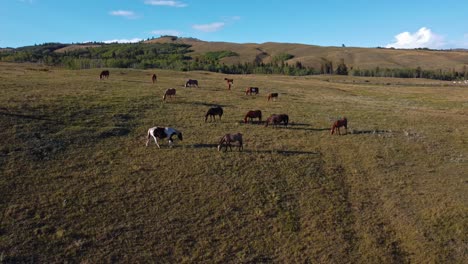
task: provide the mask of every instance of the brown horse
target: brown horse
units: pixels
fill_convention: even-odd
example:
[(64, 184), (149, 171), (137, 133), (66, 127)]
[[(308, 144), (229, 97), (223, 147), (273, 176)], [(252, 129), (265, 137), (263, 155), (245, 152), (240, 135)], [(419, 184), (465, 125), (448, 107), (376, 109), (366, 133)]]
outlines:
[(275, 101), (278, 97), (278, 93), (270, 93), (268, 96), (268, 101), (272, 100), (270, 99), (275, 99)]
[(101, 72), (100, 75), (100, 79), (102, 80), (104, 78), (109, 78), (109, 77), (110, 74), (108, 70), (105, 70)]
[(262, 112), (259, 110), (250, 110), (252, 111), (248, 111), (244, 119), (244, 123), (248, 123), (247, 122), (249, 118), (251, 122), (253, 122), (252, 118), (259, 118), (259, 123), (261, 123), (262, 117)]
[(229, 91), (231, 89), (231, 85), (233, 85), (233, 79), (224, 78), (224, 80), (227, 82), (228, 88)]
[(207, 122), (208, 116), (210, 117), (210, 121), (212, 121), (214, 119), (215, 122), (216, 120), (215, 116), (218, 115), (220, 120), (223, 114), (223, 110), (222, 107), (218, 106), (214, 107), (210, 107), (205, 116), (205, 122)]
[(154, 84), (157, 80), (157, 78), (156, 74), (153, 74), (151, 80), (152, 78), (152, 83)]
[(241, 133), (238, 133), (234, 134), (225, 134), (221, 139), (218, 146), (218, 151), (220, 151), (224, 144), (225, 150), (223, 151), (227, 151), (228, 146), (232, 152), (232, 145), (231, 143), (235, 142), (239, 142), (238, 146), (238, 150), (240, 151), (243, 150), (243, 142), (242, 135)]
[(259, 92), (259, 88), (257, 87), (248, 87), (245, 92), (245, 95), (249, 95), (256, 94), (256, 96)]
[(275, 127), (281, 123), (283, 123), (286, 128), (289, 122), (289, 116), (286, 114), (278, 114), (280, 115), (273, 114), (267, 119), (265, 127), (267, 127), (270, 123)]
[(344, 127), (345, 129), (345, 134), (347, 134), (347, 119), (346, 117), (342, 117), (342, 118), (334, 122), (331, 129), (331, 135), (333, 135), (334, 134), (336, 130), (338, 130), (338, 134), (341, 135), (340, 128), (340, 127)]
[(166, 90), (164, 95), (163, 97), (163, 101), (165, 101), (167, 97), (168, 95), (171, 99), (173, 95), (175, 98), (176, 93), (176, 89), (174, 88), (170, 88)]
[(185, 85), (185, 87), (190, 87), (194, 86), (198, 88), (198, 81), (196, 80), (191, 79), (187, 80), (187, 81)]

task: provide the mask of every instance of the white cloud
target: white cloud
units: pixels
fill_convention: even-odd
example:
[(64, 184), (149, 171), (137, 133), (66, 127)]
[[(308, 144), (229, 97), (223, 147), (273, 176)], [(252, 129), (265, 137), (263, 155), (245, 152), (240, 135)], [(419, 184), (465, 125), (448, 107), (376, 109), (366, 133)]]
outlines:
[(115, 16), (119, 16), (131, 19), (137, 18), (136, 14), (132, 11), (122, 10), (115, 10), (117, 11), (113, 11), (109, 12), (109, 14)]
[(108, 40), (102, 41), (105, 43), (134, 43), (142, 41), (142, 39), (138, 38), (134, 38), (132, 39), (118, 39)]
[(431, 30), (425, 27), (421, 27), (417, 32), (413, 33), (407, 32), (403, 32), (395, 36), (396, 42), (386, 45), (387, 49), (392, 47), (395, 48), (407, 49), (420, 48), (442, 48), (445, 44), (443, 37), (433, 33)]
[(199, 24), (201, 25), (196, 24), (191, 27), (199, 31), (208, 32), (214, 32), (219, 30), (225, 26), (225, 23), (223, 22), (213, 22), (215, 23), (205, 24)]
[(149, 5), (160, 6), (180, 7), (185, 7), (188, 5), (182, 2), (170, 0), (146, 0), (145, 3), (145, 4)]
[(181, 34), (182, 33), (176, 30), (154, 30), (150, 32), (151, 34), (158, 35), (165, 35), (176, 36), (180, 36)]

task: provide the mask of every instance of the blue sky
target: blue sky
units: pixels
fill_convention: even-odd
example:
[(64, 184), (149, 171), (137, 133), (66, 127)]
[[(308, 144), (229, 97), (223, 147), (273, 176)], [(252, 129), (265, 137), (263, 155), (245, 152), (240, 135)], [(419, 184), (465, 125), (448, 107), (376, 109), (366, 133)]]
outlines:
[(221, 41), (241, 43), (284, 42), (329, 46), (382, 47), (411, 48), (419, 47), (442, 48), (468, 48), (468, 1), (462, 0), (426, 1), (396, 0), (388, 1), (368, 0), (355, 0), (351, 1), (327, 0), (318, 1), (308, 0), (118, 0), (0, 0), (0, 47), (15, 47), (52, 42), (72, 43), (91, 41), (134, 41), (168, 34), (183, 37), (193, 37), (208, 41)]

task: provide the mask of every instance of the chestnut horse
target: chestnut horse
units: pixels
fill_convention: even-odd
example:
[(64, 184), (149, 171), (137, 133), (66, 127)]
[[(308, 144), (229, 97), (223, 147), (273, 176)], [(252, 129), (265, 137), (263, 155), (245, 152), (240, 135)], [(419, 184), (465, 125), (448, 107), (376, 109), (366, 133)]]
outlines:
[(109, 78), (109, 76), (110, 74), (108, 70), (105, 70), (100, 73), (100, 77), (101, 81), (105, 76), (105, 78)]
[(248, 111), (244, 119), (244, 123), (248, 123), (247, 122), (249, 118), (251, 122), (253, 122), (252, 118), (259, 118), (259, 123), (261, 123), (262, 119), (262, 112), (259, 110), (250, 110), (252, 111)]
[(158, 143), (157, 138), (161, 139), (168, 138), (169, 143), (172, 147), (173, 141), (172, 137), (175, 135), (177, 136), (179, 140), (183, 140), (182, 134), (181, 132), (173, 128), (169, 127), (153, 127), (148, 130), (146, 146), (148, 146), (151, 137), (153, 137), (155, 142), (159, 149), (161, 147)]
[(278, 93), (270, 93), (268, 96), (268, 101), (272, 100), (270, 99), (275, 99), (275, 101), (278, 97)]
[(340, 128), (340, 127), (344, 127), (345, 129), (345, 134), (347, 134), (347, 121), (346, 117), (342, 117), (342, 118), (334, 122), (331, 129), (331, 135), (333, 135), (337, 129), (339, 135), (341, 135)]
[(259, 92), (259, 88), (257, 87), (248, 87), (245, 92), (245, 95), (252, 95), (253, 93), (258, 94)]
[(167, 96), (169, 96), (171, 98), (176, 95), (176, 89), (174, 88), (170, 88), (166, 90), (164, 95), (163, 97), (163, 101), (165, 101)]
[(267, 119), (265, 127), (267, 127), (270, 123), (275, 127), (281, 123), (283, 123), (286, 128), (289, 122), (289, 116), (286, 114), (278, 114), (280, 115), (273, 114)]
[(210, 116), (210, 120), (211, 122), (213, 118), (216, 122), (216, 120), (215, 116), (218, 115), (220, 120), (223, 114), (223, 110), (222, 107), (218, 106), (214, 107), (210, 107), (205, 116), (205, 122), (207, 122), (208, 116)]
[(194, 86), (198, 88), (198, 81), (196, 80), (191, 79), (187, 80), (187, 81), (185, 85), (185, 87), (190, 87)]
[(224, 78), (224, 80), (227, 82), (228, 88), (229, 91), (231, 88), (232, 83), (233, 85), (233, 79)]
[(152, 81), (153, 85), (157, 80), (157, 78), (156, 74), (153, 74), (152, 77)]
[(241, 133), (238, 133), (234, 134), (225, 134), (221, 139), (218, 146), (218, 151), (220, 151), (224, 144), (225, 150), (223, 151), (227, 151), (228, 146), (232, 152), (232, 145), (231, 143), (235, 142), (239, 142), (238, 146), (238, 150), (240, 151), (243, 150), (243, 142), (242, 135)]

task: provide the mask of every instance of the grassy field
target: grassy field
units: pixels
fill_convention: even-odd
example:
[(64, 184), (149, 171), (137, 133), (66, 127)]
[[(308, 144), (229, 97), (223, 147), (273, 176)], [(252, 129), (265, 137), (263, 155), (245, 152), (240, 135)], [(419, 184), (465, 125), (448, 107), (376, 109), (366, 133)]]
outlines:
[[(0, 213), (0, 262), (159, 262), (254, 263), (258, 262), (301, 263), (465, 263), (468, 257), (468, 88), (437, 81), (326, 76), (296, 77), (252, 75), (228, 76), (216, 73), (157, 71), (158, 83), (153, 85), (150, 78), (153, 71), (110, 69), (110, 79), (99, 81), (99, 69), (75, 71), (24, 64), (0, 64)], [(183, 132), (184, 139), (171, 148), (164, 139), (160, 150), (153, 142), (145, 148), (147, 129), (155, 125), (173, 127)], [(291, 125), (287, 128), (275, 128), (241, 122), (246, 111), (261, 109), (265, 118), (274, 113), (289, 114)], [(221, 136), (229, 132), (244, 133), (244, 152), (217, 152), (216, 145)], [(349, 135), (330, 136), (329, 129), (333, 120), (344, 115), (349, 119)], [(224, 106), (222, 122), (204, 122), (204, 114), (211, 105)], [(164, 103), (162, 97), (166, 88), (177, 88), (177, 98)], [(248, 86), (261, 87), (259, 96), (245, 96), (242, 91)], [(200, 89), (181, 87), (187, 78), (199, 79)], [(266, 102), (268, 92), (280, 92), (277, 102)], [(225, 77), (235, 78), (231, 92), (226, 90)]]

